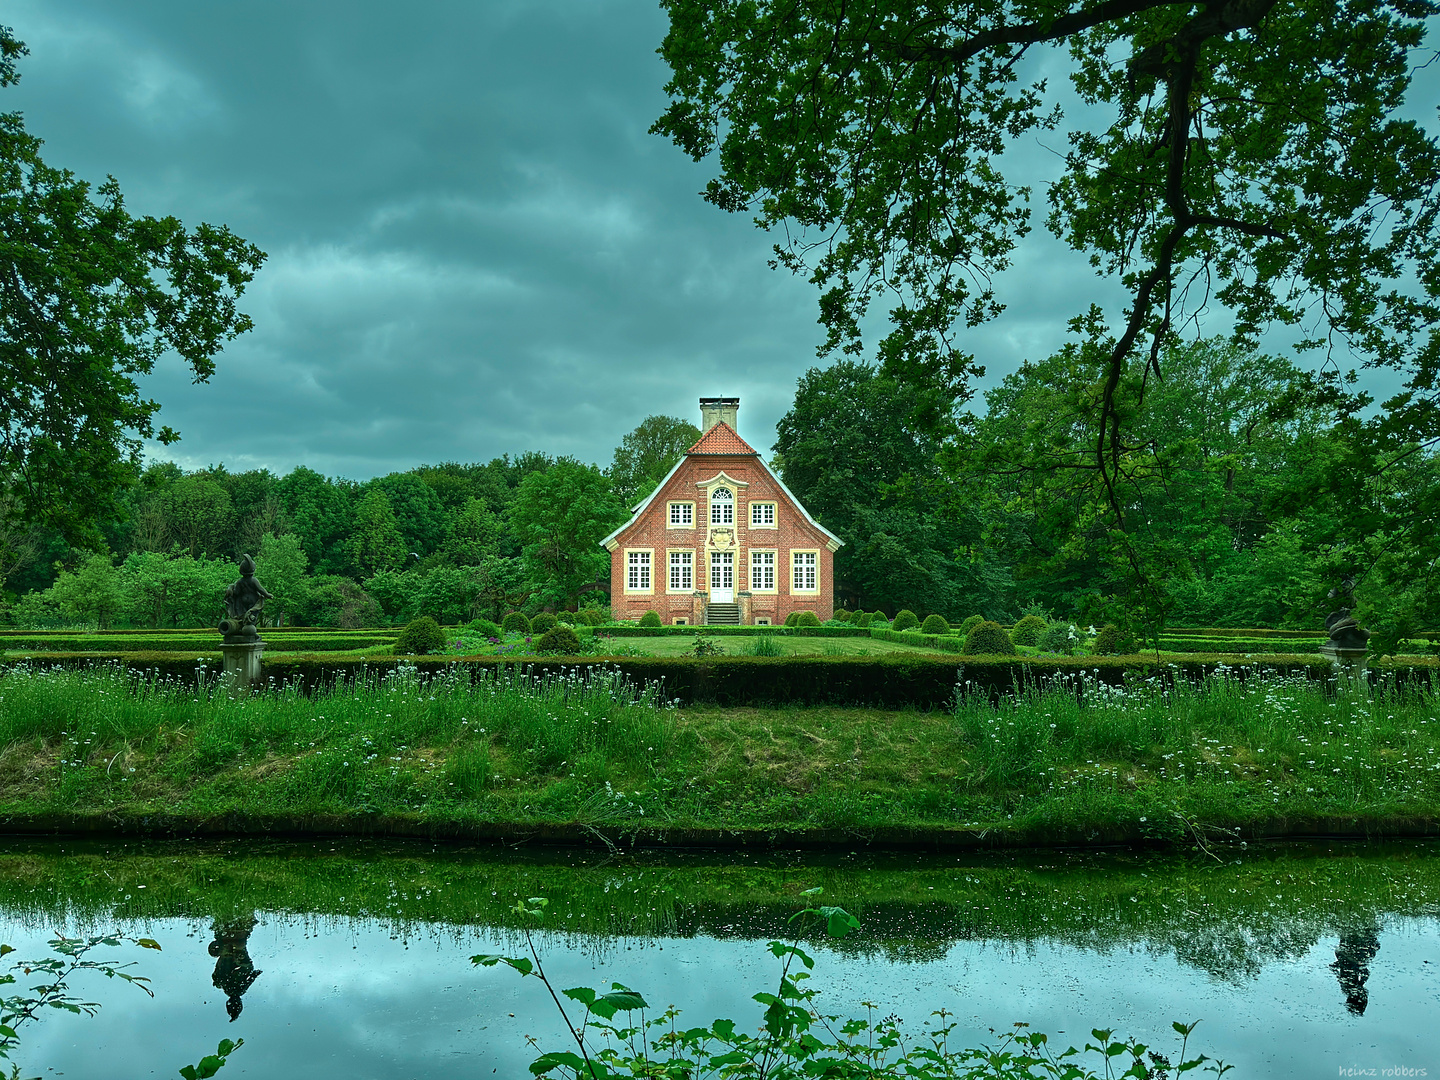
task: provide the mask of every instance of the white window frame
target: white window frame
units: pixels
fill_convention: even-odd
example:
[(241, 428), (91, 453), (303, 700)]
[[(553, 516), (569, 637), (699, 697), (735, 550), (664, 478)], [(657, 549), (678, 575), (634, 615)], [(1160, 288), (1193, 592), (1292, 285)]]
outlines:
[[(749, 505), (750, 529), (774, 529), (778, 528), (777, 504), (772, 501), (752, 501)], [(769, 521), (757, 520), (757, 516), (762, 517), (765, 510), (769, 511)]]
[[(626, 560), (625, 569), (624, 590), (625, 594), (653, 594), (653, 548), (626, 548), (625, 552)], [(632, 585), (632, 581), (644, 583)]]
[[(818, 549), (792, 549), (790, 553), (790, 593), (796, 594), (816, 595), (820, 589), (820, 554)], [(807, 588), (803, 583), (806, 569), (813, 575), (811, 585)]]
[[(678, 501), (670, 501), (667, 505), (667, 528), (672, 529), (693, 529), (695, 525), (695, 503), (691, 501)], [(677, 522), (676, 520), (676, 510), (688, 511), (689, 522)]]
[[(777, 592), (776, 565), (778, 561), (778, 552), (774, 549), (752, 549), (750, 551), (748, 584), (752, 593), (772, 594)], [(759, 583), (756, 572), (757, 562), (757, 556), (770, 556), (769, 563), (769, 571), (770, 583), (769, 587)]]
[[(679, 593), (688, 594), (695, 591), (694, 582), (694, 549), (667, 549), (667, 592), (672, 594)], [(689, 584), (684, 583), (682, 574), (681, 584), (676, 584), (676, 569), (688, 572)], [(677, 560), (676, 556), (688, 556), (688, 563), (683, 559)]]
[(772, 625), (772, 620), (768, 615), (754, 618), (754, 625), (764, 626), (768, 626)]
[[(734, 491), (724, 486), (717, 486), (709, 491), (709, 521), (711, 526), (733, 526), (735, 522), (735, 508), (737, 499)], [(721, 492), (725, 492), (726, 498), (717, 498)], [(722, 510), (726, 511), (727, 515), (720, 514)]]

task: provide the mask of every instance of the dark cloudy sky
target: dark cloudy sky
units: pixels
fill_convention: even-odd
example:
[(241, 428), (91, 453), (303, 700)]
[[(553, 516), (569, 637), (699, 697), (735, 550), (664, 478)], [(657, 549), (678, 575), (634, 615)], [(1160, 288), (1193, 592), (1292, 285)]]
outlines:
[[(115, 174), (133, 211), (227, 224), (270, 254), (243, 301), (257, 329), (228, 346), (209, 385), (190, 386), (177, 362), (146, 385), (184, 441), (160, 455), (194, 468), (214, 463), (285, 471), (298, 464), (359, 479), (426, 462), (483, 460), (532, 448), (605, 464), (622, 436), (653, 412), (697, 419), (697, 396), (740, 395), (742, 435), (765, 451), (820, 338), (812, 286), (766, 267), (771, 242), (744, 217), (723, 214), (696, 196), (710, 172), (646, 130), (663, 109), (666, 68), (655, 54), (667, 22), (652, 0), (473, 0), (417, 3), (151, 0), (9, 0), (2, 17), (31, 48), (20, 85), (0, 96), (46, 142), (45, 159), (95, 181)], [(1114, 301), (1080, 259), (1051, 241), (1030, 246), (1002, 286), (1011, 310), (964, 341), (997, 376), (1058, 347), (1066, 319), (1091, 301)], [(1039, 180), (1057, 159), (1038, 144), (1021, 149)]]

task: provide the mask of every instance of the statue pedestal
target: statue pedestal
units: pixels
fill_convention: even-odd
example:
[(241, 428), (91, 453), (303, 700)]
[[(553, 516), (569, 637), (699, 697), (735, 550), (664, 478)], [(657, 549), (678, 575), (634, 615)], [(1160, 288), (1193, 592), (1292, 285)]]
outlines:
[(221, 644), (223, 663), (223, 676), (228, 681), (231, 695), (242, 695), (248, 693), (251, 688), (261, 684), (261, 659), (263, 655), (264, 643), (258, 640), (252, 643), (238, 644)]
[(1346, 648), (1327, 643), (1321, 646), (1319, 652), (1330, 659), (1335, 672), (1337, 687), (1368, 696), (1368, 681), (1366, 675), (1367, 648)]

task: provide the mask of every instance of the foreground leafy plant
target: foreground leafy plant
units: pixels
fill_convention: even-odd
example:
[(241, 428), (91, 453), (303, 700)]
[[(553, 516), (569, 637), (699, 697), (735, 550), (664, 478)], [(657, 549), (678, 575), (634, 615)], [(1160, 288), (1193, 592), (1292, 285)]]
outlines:
[[(766, 1008), (756, 1034), (738, 1031), (732, 1019), (717, 1019), (707, 1027), (681, 1029), (673, 1006), (647, 1021), (643, 1011), (649, 1007), (642, 994), (614, 981), (608, 994), (586, 986), (557, 991), (547, 976), (528, 924), (524, 929), (529, 956), (477, 955), (470, 959), (478, 966), (508, 965), (523, 977), (536, 976), (548, 990), (579, 1052), (545, 1050), (528, 1066), (534, 1076), (556, 1075), (573, 1080), (603, 1080), (610, 1077), (640, 1077), (667, 1080), (744, 1077), (759, 1080), (789, 1080), (800, 1077), (855, 1078), (1051, 1078), (1055, 1080), (1095, 1080), (1120, 1076), (1164, 1080), (1203, 1067), (1221, 1077), (1233, 1067), (1202, 1055), (1187, 1059), (1188, 1041), (1198, 1022), (1171, 1025), (1182, 1040), (1177, 1064), (1137, 1040), (1117, 1040), (1112, 1029), (1094, 1029), (1084, 1051), (1102, 1055), (1102, 1072), (1097, 1074), (1078, 1063), (1079, 1050), (1052, 1051), (1045, 1034), (1027, 1031), (1024, 1023), (1001, 1035), (996, 1045), (951, 1049), (949, 1039), (956, 1026), (945, 1009), (934, 1012), (940, 1022), (918, 1040), (908, 1041), (896, 1018), (873, 1019), (874, 1005), (866, 1002), (867, 1019), (845, 1019), (817, 1012), (812, 1004), (819, 992), (806, 985), (815, 960), (799, 946), (801, 930), (818, 923), (829, 937), (842, 938), (860, 927), (857, 919), (838, 906), (822, 905), (797, 911), (789, 920), (797, 932), (789, 942), (773, 940), (766, 947), (782, 963), (777, 990), (751, 996)], [(543, 896), (517, 902), (513, 910), (537, 925), (549, 903)], [(561, 995), (586, 1007), (577, 1023), (567, 1011)], [(638, 1024), (618, 1026), (611, 1022), (618, 1014), (640, 1013)], [(813, 898), (823, 891), (817, 887), (801, 894)]]
[[(47, 943), (53, 955), (35, 959), (12, 962), (9, 969), (0, 974), (0, 987), (17, 985), (17, 973), (24, 976), (39, 975), (42, 981), (29, 988), (31, 992), (0, 997), (0, 1059), (9, 1059), (19, 1045), (19, 1027), (38, 1018), (45, 1009), (56, 1009), (78, 1015), (94, 1016), (100, 1007), (100, 1003), (86, 1000), (70, 992), (70, 980), (79, 972), (93, 972), (134, 985), (153, 998), (148, 978), (129, 972), (135, 962), (91, 958), (89, 954), (101, 947), (118, 947), (127, 942), (146, 949), (161, 951), (161, 946), (153, 938), (133, 938), (118, 932), (74, 938), (58, 935)], [(184, 1080), (208, 1080), (225, 1064), (228, 1057), (244, 1041), (224, 1039), (218, 1045), (216, 1054), (207, 1056), (195, 1065), (185, 1065), (179, 1071)], [(7, 944), (0, 944), (0, 959), (17, 951)], [(10, 1080), (20, 1080), (19, 1066), (11, 1064)]]

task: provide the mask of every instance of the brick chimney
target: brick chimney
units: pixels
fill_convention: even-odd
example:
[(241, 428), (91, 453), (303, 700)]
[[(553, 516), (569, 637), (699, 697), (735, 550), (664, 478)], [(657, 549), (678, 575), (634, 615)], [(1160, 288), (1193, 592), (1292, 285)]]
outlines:
[(738, 432), (737, 421), (739, 398), (729, 398), (712, 397), (699, 399), (702, 421), (702, 435), (720, 422), (726, 423), (732, 431)]

